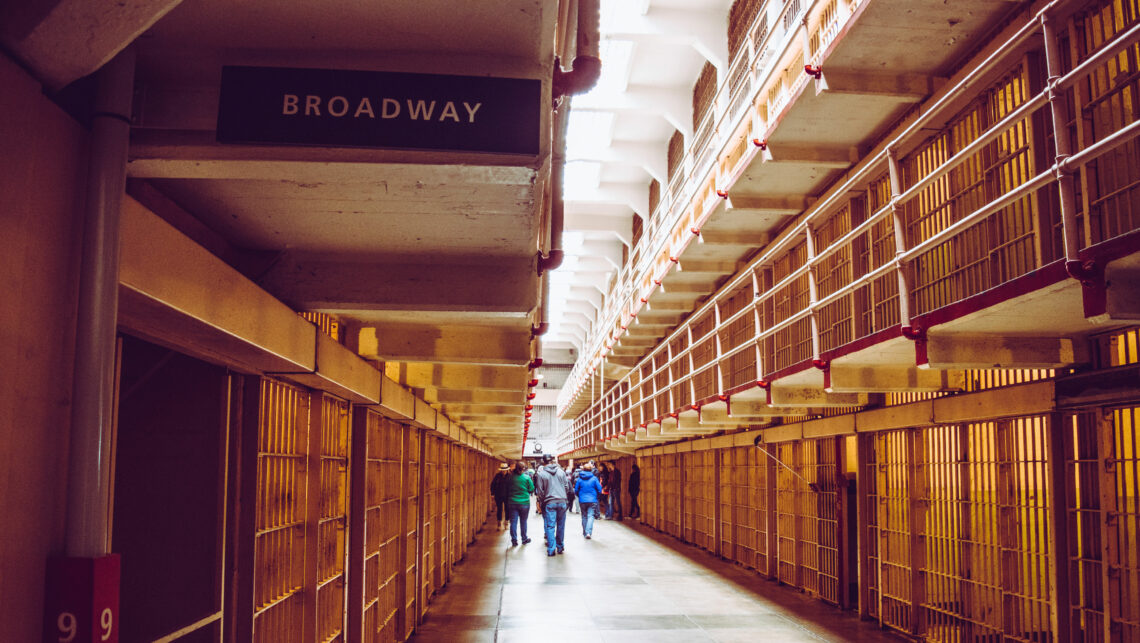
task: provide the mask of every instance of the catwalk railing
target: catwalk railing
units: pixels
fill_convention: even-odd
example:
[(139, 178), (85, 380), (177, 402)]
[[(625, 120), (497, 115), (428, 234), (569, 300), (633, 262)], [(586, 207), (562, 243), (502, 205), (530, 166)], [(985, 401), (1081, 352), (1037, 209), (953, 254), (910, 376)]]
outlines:
[[(1140, 224), (1140, 162), (1136, 139), (1140, 126), (1133, 109), (1140, 30), (1135, 11), (1122, 11), (1120, 0), (1100, 3), (1054, 27), (1047, 13), (1026, 22), (999, 48), (979, 62), (949, 91), (914, 117), (731, 280), (576, 419), (571, 432), (575, 449), (585, 448), (673, 413), (775, 380), (900, 335), (913, 338), (932, 325), (962, 314), (962, 303), (1001, 286), (1037, 279), (1091, 278), (1084, 269), (1133, 248)], [(935, 121), (948, 123), (931, 134)], [(950, 114), (947, 105), (965, 105)]]

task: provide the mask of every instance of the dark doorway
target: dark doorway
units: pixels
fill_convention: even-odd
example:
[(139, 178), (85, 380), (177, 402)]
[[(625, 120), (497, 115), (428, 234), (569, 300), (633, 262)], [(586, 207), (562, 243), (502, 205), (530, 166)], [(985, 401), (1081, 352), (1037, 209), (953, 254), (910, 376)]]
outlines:
[(122, 573), (121, 593), (122, 641), (152, 641), (186, 629), (179, 642), (218, 640), (223, 554), (225, 442), (228, 374), (225, 369), (137, 339), (123, 338), (114, 485), (113, 551), (121, 555)]

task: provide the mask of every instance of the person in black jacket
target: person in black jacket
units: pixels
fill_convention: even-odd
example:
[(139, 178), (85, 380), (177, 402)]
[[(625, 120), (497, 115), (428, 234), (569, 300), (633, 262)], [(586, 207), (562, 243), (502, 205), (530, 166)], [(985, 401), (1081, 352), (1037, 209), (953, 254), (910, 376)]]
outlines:
[(630, 514), (631, 518), (639, 518), (641, 513), (638, 498), (640, 490), (640, 470), (636, 463), (632, 465), (632, 471), (628, 481), (628, 492), (630, 496)]
[(498, 471), (492, 479), (490, 483), (490, 491), (495, 501), (496, 507), (497, 523), (497, 527), (500, 531), (505, 528), (507, 523), (507, 519), (505, 509), (508, 493), (507, 479), (509, 475), (509, 466), (505, 463), (501, 463)]
[(615, 463), (611, 468), (608, 479), (610, 506), (610, 510), (607, 516), (608, 519), (615, 519), (622, 522), (623, 517), (621, 497), (622, 487), (622, 472)]

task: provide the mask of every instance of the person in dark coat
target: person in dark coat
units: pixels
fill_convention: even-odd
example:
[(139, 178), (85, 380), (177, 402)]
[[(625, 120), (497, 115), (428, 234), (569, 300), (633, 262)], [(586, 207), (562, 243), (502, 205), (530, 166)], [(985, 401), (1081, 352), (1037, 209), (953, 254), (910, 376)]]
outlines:
[(640, 471), (638, 466), (635, 462), (632, 466), (632, 471), (628, 481), (628, 492), (631, 500), (630, 507), (630, 514), (631, 518), (639, 518), (641, 514), (638, 498), (640, 490)]
[(609, 474), (608, 465), (602, 461), (598, 466), (596, 475), (602, 487), (602, 491), (595, 508), (595, 518), (600, 519), (604, 516), (608, 518), (609, 505), (608, 496), (609, 492), (608, 485), (608, 478)]
[(490, 491), (495, 501), (496, 506), (497, 528), (501, 530), (507, 527), (506, 506), (508, 489), (507, 485), (509, 473), (509, 466), (505, 463), (500, 463), (499, 470), (490, 482)]
[(623, 515), (621, 498), (622, 486), (622, 472), (615, 464), (610, 471), (608, 481), (610, 506), (607, 518), (622, 521)]
[(602, 488), (600, 483), (594, 474), (592, 464), (587, 463), (578, 473), (575, 483), (575, 491), (580, 505), (583, 534), (586, 539), (591, 539), (595, 516), (594, 510), (601, 492)]

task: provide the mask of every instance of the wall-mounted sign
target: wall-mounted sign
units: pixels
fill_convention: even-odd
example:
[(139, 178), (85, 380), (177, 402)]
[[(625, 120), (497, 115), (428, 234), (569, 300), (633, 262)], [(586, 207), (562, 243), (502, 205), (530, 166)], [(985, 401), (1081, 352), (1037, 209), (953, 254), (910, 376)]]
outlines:
[(218, 142), (361, 147), (524, 154), (538, 154), (541, 98), (541, 81), (533, 79), (500, 78), (362, 71), (228, 66), (223, 68), (217, 128)]

